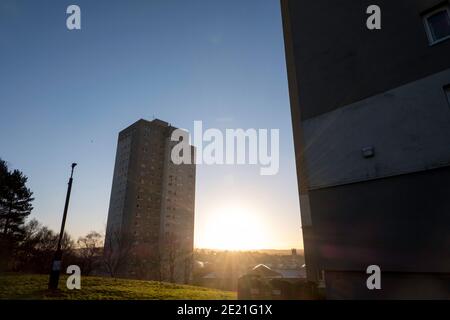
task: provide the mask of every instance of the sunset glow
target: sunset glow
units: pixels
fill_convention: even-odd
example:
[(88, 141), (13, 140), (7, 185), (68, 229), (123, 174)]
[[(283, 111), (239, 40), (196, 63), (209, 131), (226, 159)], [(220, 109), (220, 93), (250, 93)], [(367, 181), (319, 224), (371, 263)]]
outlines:
[(263, 249), (265, 244), (264, 237), (266, 230), (264, 224), (258, 218), (257, 214), (244, 207), (226, 207), (218, 210), (209, 216), (204, 236), (210, 248), (214, 249), (233, 250)]

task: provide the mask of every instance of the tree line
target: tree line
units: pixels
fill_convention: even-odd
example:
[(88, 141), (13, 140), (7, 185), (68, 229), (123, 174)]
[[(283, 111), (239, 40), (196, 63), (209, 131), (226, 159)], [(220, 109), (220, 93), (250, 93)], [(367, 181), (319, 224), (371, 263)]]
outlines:
[[(132, 236), (118, 231), (114, 232), (110, 231), (106, 241), (101, 233), (93, 231), (75, 241), (69, 234), (65, 232), (62, 239), (62, 249), (63, 253), (62, 270), (66, 269), (68, 265), (78, 265), (84, 275), (94, 274), (115, 277), (133, 276), (140, 279), (149, 279), (173, 282), (182, 280), (187, 283), (192, 266), (190, 262), (192, 258), (191, 254), (186, 254), (182, 249), (179, 241), (175, 235), (169, 234), (165, 236), (163, 250), (156, 244), (151, 249), (158, 254), (149, 259), (147, 253), (148, 247), (137, 250), (135, 244), (135, 240)], [(58, 242), (59, 234), (48, 228), (35, 219), (28, 219), (33, 209), (33, 193), (27, 186), (28, 177), (18, 170), (10, 170), (6, 162), (0, 158), (0, 272), (49, 273)]]
[[(28, 178), (18, 169), (10, 170), (6, 161), (0, 159), (0, 272), (10, 271), (15, 272), (46, 273), (50, 271), (51, 264), (57, 245), (59, 234), (40, 223), (35, 219), (27, 220), (33, 209), (33, 193), (27, 186)], [(64, 233), (62, 241), (63, 259), (63, 268), (72, 264), (80, 266), (83, 274), (88, 275), (95, 270), (101, 270), (104, 263), (102, 254), (103, 248), (103, 236), (98, 232), (93, 231), (75, 241), (69, 234)]]

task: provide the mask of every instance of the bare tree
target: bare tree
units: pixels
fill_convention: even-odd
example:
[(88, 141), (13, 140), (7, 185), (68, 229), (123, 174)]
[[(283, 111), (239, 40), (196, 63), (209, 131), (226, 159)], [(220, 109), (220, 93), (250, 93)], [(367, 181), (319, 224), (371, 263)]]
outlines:
[[(58, 241), (58, 234), (46, 227), (41, 225), (37, 220), (33, 219), (24, 226), (24, 236), (18, 247), (17, 253), (15, 256), (15, 261), (14, 270), (38, 273), (47, 273), (51, 265)], [(74, 242), (71, 238), (70, 235), (65, 232), (62, 241), (62, 250), (64, 254), (63, 261), (64, 265), (78, 263), (77, 257), (74, 253)]]
[(118, 230), (114, 230), (109, 233), (105, 239), (105, 243), (103, 256), (103, 260), (105, 267), (107, 271), (111, 277), (116, 277), (124, 268), (127, 261), (128, 263), (131, 257), (132, 245), (132, 239), (128, 234), (123, 234)]
[(177, 260), (177, 257), (179, 253), (179, 242), (175, 234), (171, 233), (167, 236), (166, 241), (166, 251), (167, 265), (169, 273), (169, 282), (174, 282), (175, 280), (175, 268)]
[(164, 243), (164, 247), (162, 251), (163, 261), (162, 265), (162, 269), (166, 271), (165, 274), (167, 275), (166, 279), (170, 282), (180, 281), (182, 277), (185, 284), (189, 282), (192, 265), (192, 256), (190, 252), (178, 237), (174, 233), (170, 233), (165, 236)]
[(85, 275), (89, 275), (98, 265), (99, 259), (101, 252), (101, 248), (103, 244), (103, 236), (99, 233), (95, 231), (91, 231), (84, 237), (80, 237), (77, 242), (79, 249), (79, 255), (81, 259), (82, 267), (81, 269)]

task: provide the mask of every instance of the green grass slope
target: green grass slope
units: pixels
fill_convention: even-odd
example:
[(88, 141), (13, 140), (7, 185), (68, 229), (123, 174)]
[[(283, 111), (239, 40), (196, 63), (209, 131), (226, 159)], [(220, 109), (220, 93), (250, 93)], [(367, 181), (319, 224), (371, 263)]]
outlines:
[(146, 281), (123, 279), (117, 279), (102, 277), (81, 277), (81, 290), (70, 290), (66, 288), (66, 276), (61, 277), (59, 285), (60, 289), (55, 295), (47, 290), (48, 276), (44, 275), (12, 274), (0, 274), (0, 299), (64, 299), (87, 300), (106, 299), (133, 300), (138, 299), (142, 300), (153, 299), (221, 300), (236, 299), (236, 293), (193, 286), (173, 284), (153, 281)]

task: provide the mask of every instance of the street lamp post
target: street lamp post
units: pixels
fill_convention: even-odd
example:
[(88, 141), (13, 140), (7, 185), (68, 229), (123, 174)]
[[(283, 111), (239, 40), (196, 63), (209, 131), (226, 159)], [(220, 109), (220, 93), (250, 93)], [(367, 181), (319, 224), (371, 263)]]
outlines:
[(65, 203), (63, 217), (58, 241), (57, 250), (56, 250), (52, 264), (48, 286), (49, 289), (54, 290), (58, 288), (59, 279), (61, 266), (62, 253), (61, 248), (67, 214), (70, 197), (72, 187), (73, 177), (73, 173), (74, 169), (77, 164), (72, 162), (71, 169), (71, 174), (69, 179), (68, 186)]

